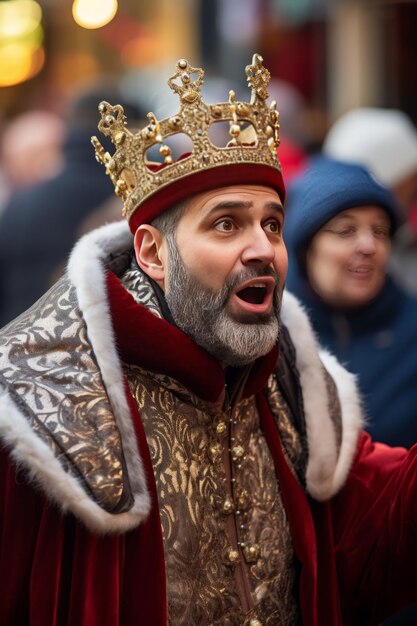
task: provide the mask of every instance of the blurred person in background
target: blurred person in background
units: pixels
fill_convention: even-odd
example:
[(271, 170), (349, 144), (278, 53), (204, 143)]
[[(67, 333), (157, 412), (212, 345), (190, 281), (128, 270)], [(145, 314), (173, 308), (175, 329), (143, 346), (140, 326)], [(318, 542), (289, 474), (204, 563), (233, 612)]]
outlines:
[[(368, 430), (374, 439), (395, 446), (410, 447), (417, 438), (417, 300), (387, 275), (392, 243), (399, 220), (398, 203), (388, 190), (384, 188), (361, 166), (318, 157), (304, 174), (294, 180), (288, 194), (284, 232), (290, 260), (286, 287), (299, 297), (306, 306), (320, 343), (331, 351), (349, 370), (358, 375), (358, 384), (362, 393)], [(409, 626), (417, 623), (417, 605), (411, 605), (384, 622), (384, 626)]]
[[(12, 193), (0, 217), (0, 326), (4, 324), (35, 302), (62, 273), (68, 255), (79, 234), (81, 223), (107, 199), (113, 196), (113, 188), (108, 179), (102, 176), (102, 169), (92, 157), (91, 136), (96, 131), (97, 105), (101, 100), (118, 99), (124, 104), (127, 113), (134, 120), (143, 120), (144, 114), (137, 105), (124, 101), (114, 86), (104, 84), (94, 86), (78, 94), (70, 104), (65, 135), (61, 154), (56, 160), (63, 164), (58, 173), (44, 181), (33, 183)], [(54, 163), (43, 162), (45, 179), (51, 169), (55, 170)], [(36, 154), (32, 154), (31, 160), (36, 162)]]
[(411, 292), (417, 295), (417, 221), (415, 217), (417, 201), (417, 129), (408, 116), (401, 110), (364, 107), (352, 110), (341, 116), (328, 131), (323, 144), (323, 153), (331, 158), (343, 161), (361, 164), (374, 174), (381, 183), (390, 189), (395, 196), (403, 216), (403, 223), (392, 240), (393, 248), (390, 260), (390, 270), (397, 280), (401, 284)]
[(285, 237), (290, 258), (287, 288), (301, 299), (310, 313), (312, 322), (322, 344), (333, 352), (348, 369), (359, 376), (358, 381), (365, 405), (369, 431), (375, 439), (396, 446), (410, 447), (417, 439), (417, 301), (387, 275), (392, 239), (398, 224), (398, 211), (394, 196), (360, 166), (317, 157), (303, 175), (295, 179), (289, 189), (286, 210)]
[(0, 142), (0, 165), (2, 177), (2, 185), (0, 201), (0, 212), (9, 195), (15, 190), (27, 187), (52, 177), (58, 173), (62, 166), (62, 146), (65, 130), (65, 124), (63, 120), (58, 114), (45, 110), (32, 110), (21, 114), (5, 123)]

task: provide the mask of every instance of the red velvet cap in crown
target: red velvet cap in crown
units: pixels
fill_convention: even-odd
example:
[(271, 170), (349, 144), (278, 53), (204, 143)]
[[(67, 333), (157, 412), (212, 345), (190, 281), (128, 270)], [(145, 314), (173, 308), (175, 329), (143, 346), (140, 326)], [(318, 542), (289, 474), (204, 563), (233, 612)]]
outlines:
[[(229, 91), (229, 101), (216, 104), (208, 104), (203, 101), (200, 89), (203, 82), (204, 73), (202, 69), (191, 67), (185, 59), (177, 61), (177, 71), (167, 82), (180, 99), (180, 111), (174, 116), (158, 121), (153, 113), (148, 114), (149, 124), (134, 135), (127, 129), (124, 111), (120, 105), (113, 106), (106, 102), (101, 102), (99, 106), (101, 117), (98, 127), (103, 134), (110, 137), (116, 149), (112, 156), (104, 150), (96, 136), (92, 138), (97, 160), (103, 164), (115, 187), (115, 193), (123, 198), (124, 205), (123, 214), (128, 220), (133, 233), (141, 223), (149, 223), (157, 216), (181, 200), (196, 193), (227, 185), (250, 184), (266, 185), (276, 189), (283, 202), (285, 192), (277, 150), (279, 143), (278, 113), (274, 101), (269, 107), (266, 102), (268, 95), (267, 88), (271, 75), (263, 65), (262, 56), (254, 54), (252, 64), (246, 67), (247, 82), (251, 90), (251, 103), (236, 100), (234, 91)], [(180, 133), (187, 135), (192, 141), (192, 151), (174, 162), (170, 148), (165, 142), (169, 137)], [(230, 139), (224, 147), (214, 145), (209, 136), (210, 127), (217, 122), (228, 122)], [(157, 144), (164, 163), (149, 162), (146, 155), (149, 149)]]

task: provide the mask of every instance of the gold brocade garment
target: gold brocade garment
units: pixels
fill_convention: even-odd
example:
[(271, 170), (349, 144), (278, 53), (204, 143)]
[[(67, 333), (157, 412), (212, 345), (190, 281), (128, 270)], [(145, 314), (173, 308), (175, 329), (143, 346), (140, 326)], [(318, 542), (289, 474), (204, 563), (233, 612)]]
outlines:
[[(205, 403), (176, 381), (166, 376), (151, 374), (136, 366), (125, 366), (131, 390), (136, 400), (144, 426), (152, 460), (157, 489), (164, 544), (167, 584), (168, 616), (170, 626), (197, 625), (247, 626), (254, 624), (265, 626), (293, 626), (299, 623), (297, 604), (295, 597), (295, 571), (292, 541), (272, 458), (259, 424), (259, 418), (253, 398), (242, 400), (229, 410)], [(278, 423), (286, 450), (286, 458), (290, 465), (301, 456), (300, 442), (289, 417), (289, 411), (277, 388), (272, 385), (269, 391), (269, 401), (275, 403), (274, 416), (280, 416)]]
[(77, 478), (87, 493), (106, 511), (117, 513), (129, 510), (132, 506), (133, 498), (126, 470), (120, 435), (109, 399), (103, 385), (101, 372), (89, 341), (84, 319), (79, 309), (75, 289), (64, 276), (40, 299), (28, 310), (9, 324), (0, 341), (0, 356), (3, 364), (0, 375), (14, 402), (30, 422), (32, 430), (49, 448), (68, 474)]

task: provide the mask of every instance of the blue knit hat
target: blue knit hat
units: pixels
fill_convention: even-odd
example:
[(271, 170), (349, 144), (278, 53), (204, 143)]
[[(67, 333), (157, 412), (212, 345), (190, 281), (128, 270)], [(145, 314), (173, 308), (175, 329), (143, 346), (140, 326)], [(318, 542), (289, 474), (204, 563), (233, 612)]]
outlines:
[(332, 218), (346, 209), (360, 206), (373, 205), (380, 207), (386, 211), (391, 221), (391, 233), (395, 231), (401, 221), (396, 202), (390, 191), (380, 185), (374, 177), (362, 166), (341, 162), (321, 156), (313, 159), (308, 169), (290, 185), (285, 205), (286, 213), (284, 228), (284, 238), (290, 253), (296, 255), (308, 244), (319, 229)]

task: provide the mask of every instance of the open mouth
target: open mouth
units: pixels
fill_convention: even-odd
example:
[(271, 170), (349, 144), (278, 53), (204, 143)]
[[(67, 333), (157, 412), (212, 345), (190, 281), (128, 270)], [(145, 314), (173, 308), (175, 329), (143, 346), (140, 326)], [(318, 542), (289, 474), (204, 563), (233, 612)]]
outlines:
[(241, 290), (236, 293), (237, 297), (242, 300), (248, 303), (255, 304), (262, 304), (264, 301), (268, 292), (266, 286), (263, 284), (258, 284), (256, 285), (248, 286)]
[(239, 285), (234, 292), (235, 301), (239, 309), (250, 313), (263, 314), (269, 313), (273, 304), (273, 300), (274, 290), (276, 286), (276, 278), (271, 276), (263, 276), (250, 279)]

